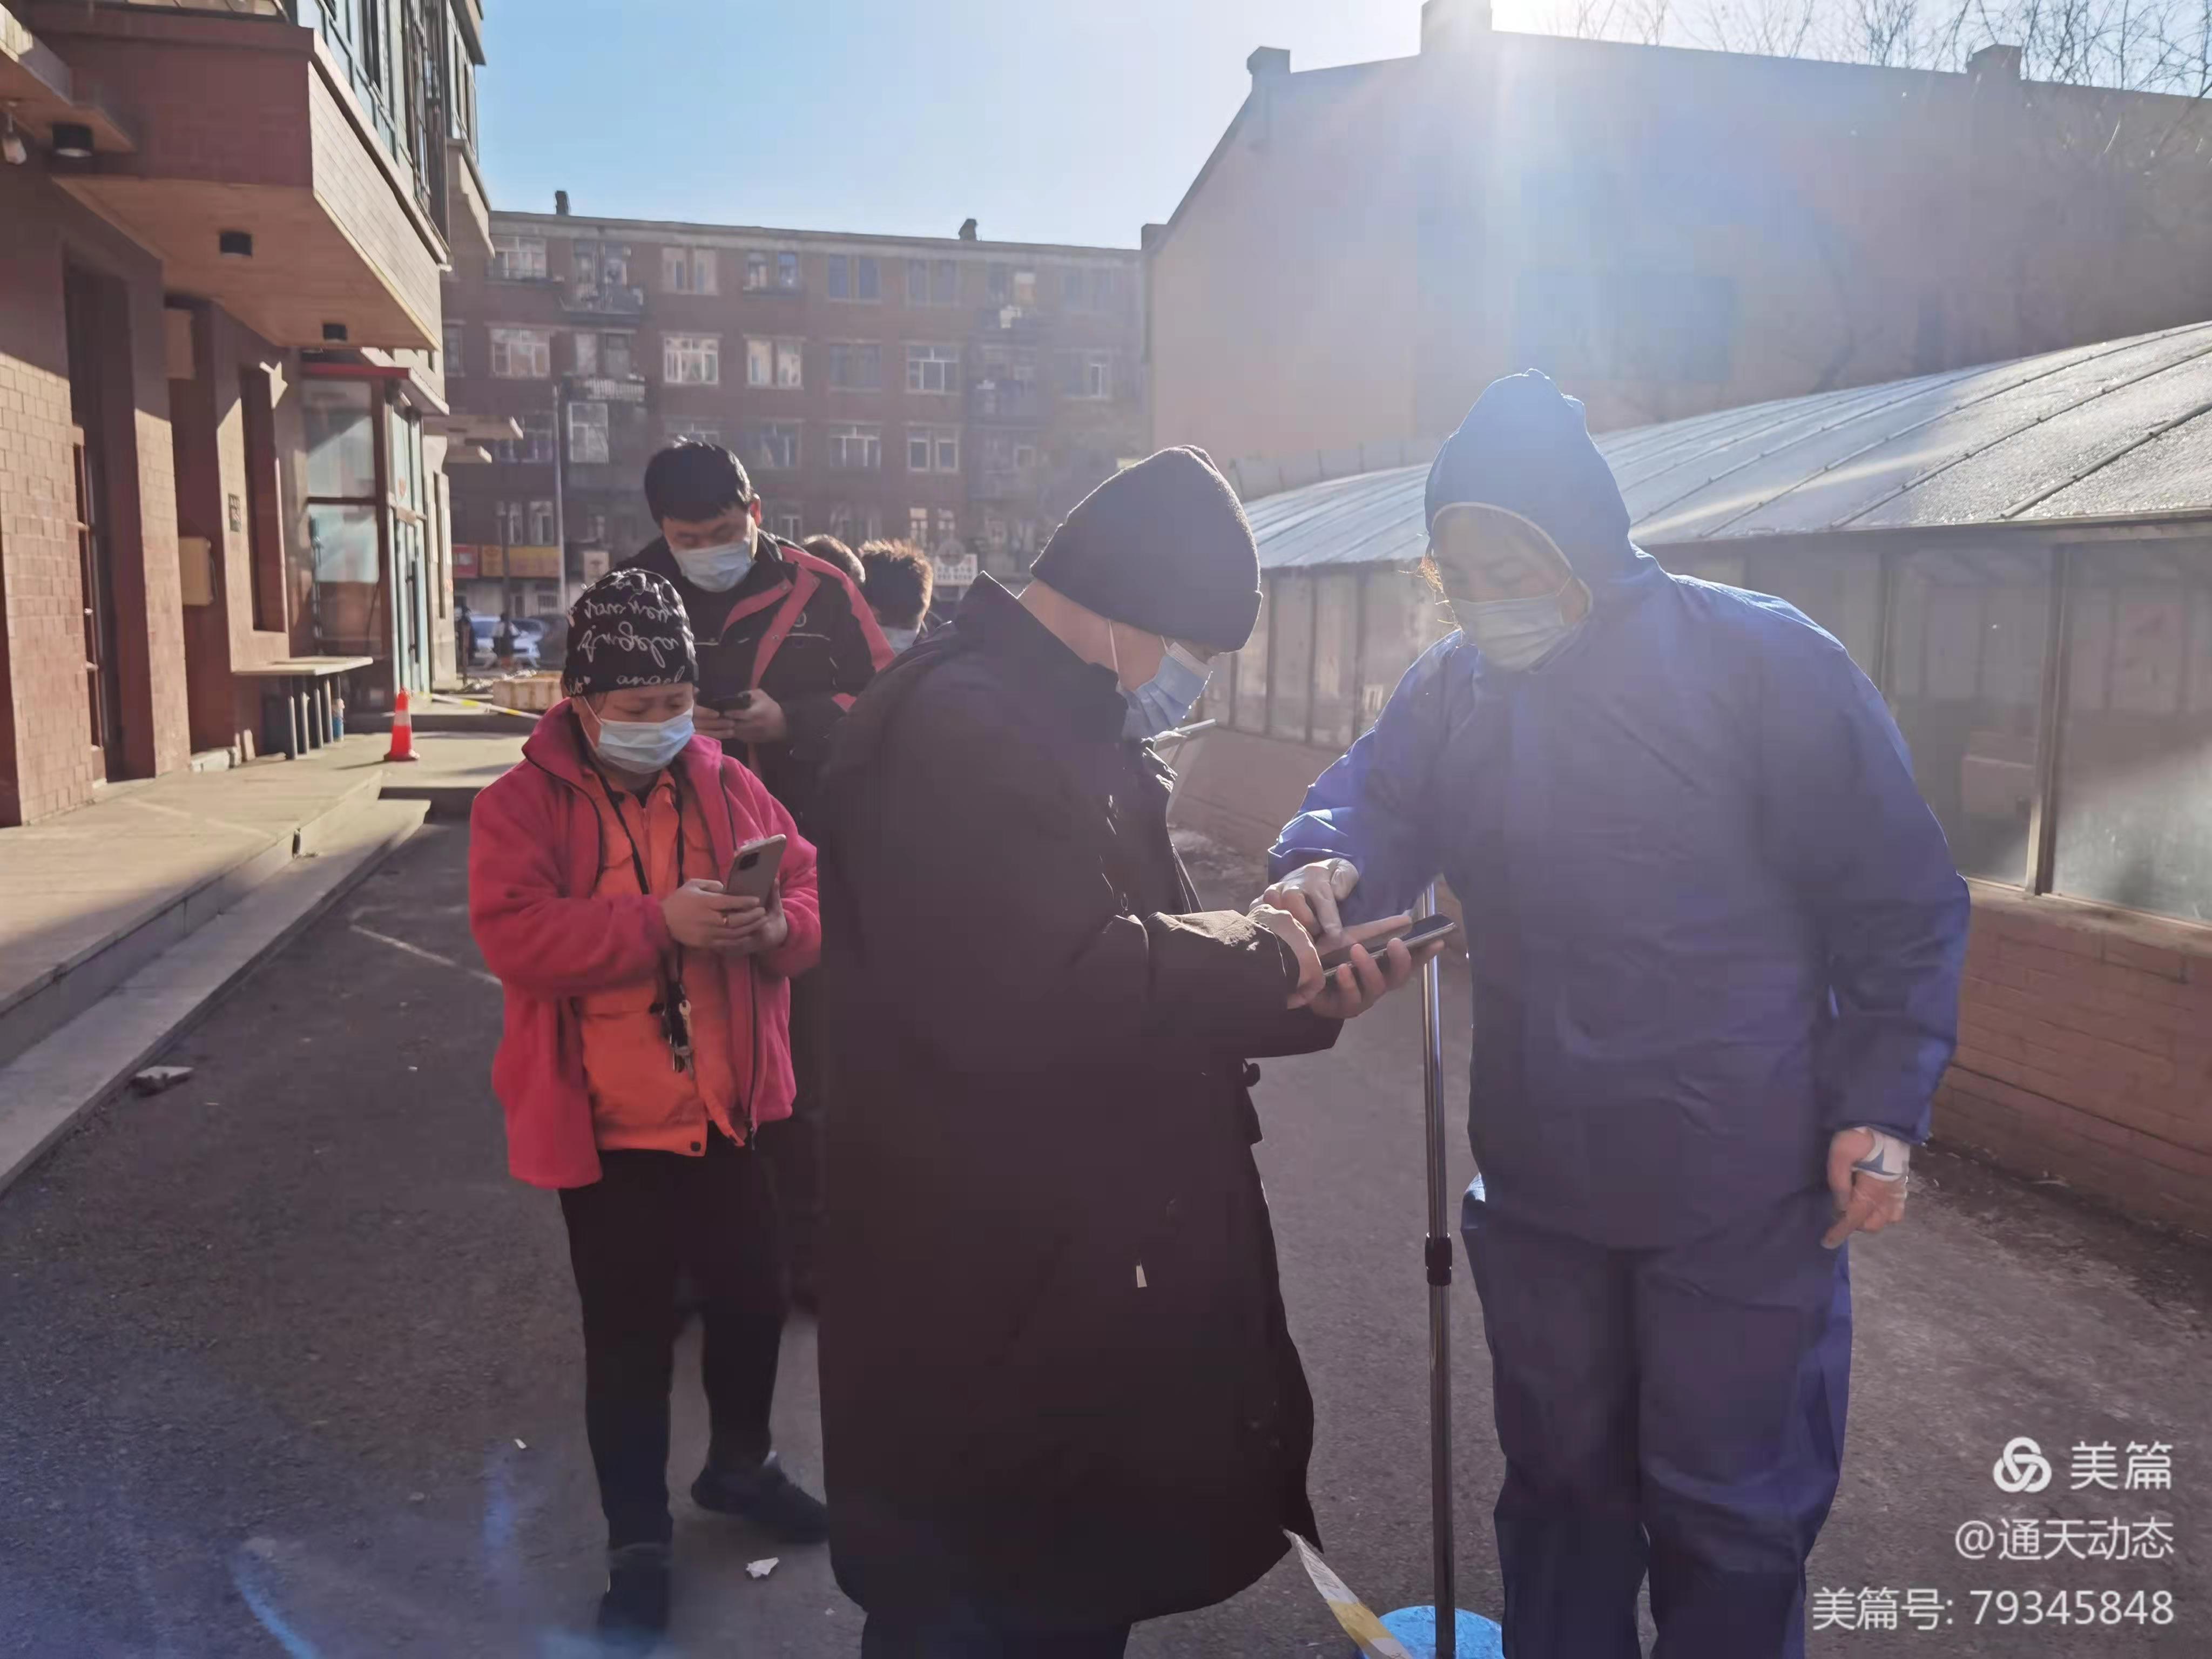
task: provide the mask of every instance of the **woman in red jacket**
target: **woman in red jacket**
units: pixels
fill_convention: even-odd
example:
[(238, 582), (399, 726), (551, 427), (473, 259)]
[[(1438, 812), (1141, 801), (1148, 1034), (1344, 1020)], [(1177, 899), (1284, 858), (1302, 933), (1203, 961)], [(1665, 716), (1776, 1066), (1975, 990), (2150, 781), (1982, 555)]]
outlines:
[[(785, 1311), (772, 1194), (752, 1141), (760, 1125), (788, 1116), (794, 1088), (788, 1043), (789, 977), (815, 965), (820, 946), (814, 850), (752, 773), (691, 729), (697, 661), (681, 599), (662, 577), (621, 569), (587, 589), (573, 609), (562, 701), (540, 720), (515, 768), (482, 794), (471, 817), (471, 919), (478, 945), (505, 989), (504, 1030), (493, 1074), (506, 1114), (512, 1174), (559, 1193), (583, 1315), (586, 1429), (609, 1531), (609, 1584), (599, 1613), (603, 1632), (647, 1643), (667, 1624), (672, 1527), (665, 1483), (678, 1274), (688, 1273), (700, 1293), (712, 1445), (691, 1495), (704, 1508), (745, 1516), (788, 1542), (819, 1542), (828, 1533), (823, 1506), (786, 1479), (771, 1447), (769, 1420)], [(784, 836), (780, 880), (766, 901), (726, 893), (719, 878), (746, 842)]]

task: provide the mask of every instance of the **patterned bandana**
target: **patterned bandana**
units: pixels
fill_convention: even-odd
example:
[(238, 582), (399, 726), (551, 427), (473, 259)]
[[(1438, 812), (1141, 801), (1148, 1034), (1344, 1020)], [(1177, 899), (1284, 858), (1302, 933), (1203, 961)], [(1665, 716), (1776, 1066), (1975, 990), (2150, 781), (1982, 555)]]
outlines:
[(698, 683), (693, 632), (676, 588), (663, 577), (644, 569), (628, 568), (614, 570), (586, 589), (572, 606), (562, 686), (569, 696), (680, 682)]

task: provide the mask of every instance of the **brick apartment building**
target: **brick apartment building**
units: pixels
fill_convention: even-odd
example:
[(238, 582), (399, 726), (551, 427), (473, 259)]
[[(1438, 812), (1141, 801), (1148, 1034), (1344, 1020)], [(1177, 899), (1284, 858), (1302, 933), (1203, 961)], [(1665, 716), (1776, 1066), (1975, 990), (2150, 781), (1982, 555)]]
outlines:
[(477, 614), (549, 614), (562, 605), (562, 547), (570, 582), (585, 580), (653, 538), (639, 488), (647, 459), (666, 441), (690, 434), (726, 443), (742, 457), (776, 532), (908, 537), (933, 551), (955, 580), (964, 554), (999, 574), (1017, 574), (1073, 501), (1141, 448), (1139, 257), (1133, 251), (939, 238), (910, 239), (496, 211), (491, 253), (462, 252), (446, 289), (445, 362), (456, 409), (519, 422), (523, 436), (495, 449), (495, 465), (455, 476), (453, 508), (458, 590)]
[(10, 125), (0, 190), (0, 824), (32, 821), (85, 802), (101, 782), (172, 771), (210, 750), (244, 759), (273, 742), (270, 665), (308, 654), (371, 658), (349, 693), (376, 707), (398, 686), (426, 687), (453, 630), (443, 619), (447, 535), (441, 474), (453, 437), (439, 370), (441, 274), (456, 242), (489, 248), (485, 201), (476, 172), (473, 75), (483, 58), (479, 0), (7, 0), (0, 7), (0, 124)]
[(1327, 472), (1389, 464), (1391, 443), (1432, 441), (1450, 430), (1491, 377), (1533, 365), (1572, 384), (1603, 430), (2116, 338), (2212, 317), (2212, 100), (2023, 81), (2017, 48), (1985, 48), (1964, 73), (1939, 73), (1493, 31), (1487, 0), (1427, 0), (1417, 55), (1293, 73), (1286, 51), (1255, 51), (1249, 95), (1166, 225), (1146, 228), (1149, 371), (1155, 436), (1204, 444), (1222, 461), (1340, 455)]

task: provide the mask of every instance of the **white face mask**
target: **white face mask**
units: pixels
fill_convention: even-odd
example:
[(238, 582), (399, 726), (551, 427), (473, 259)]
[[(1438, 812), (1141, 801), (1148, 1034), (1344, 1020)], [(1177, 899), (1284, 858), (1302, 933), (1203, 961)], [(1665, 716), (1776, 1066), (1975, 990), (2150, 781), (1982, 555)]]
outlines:
[(895, 653), (902, 653), (911, 647), (918, 637), (919, 629), (915, 628), (903, 628), (884, 627), (882, 631), (887, 642)]
[(624, 721), (597, 717), (598, 733), (593, 742), (594, 750), (606, 762), (636, 774), (656, 773), (669, 765), (686, 747), (694, 734), (693, 714), (688, 710), (666, 720), (653, 722)]
[[(1588, 593), (1578, 579), (1571, 578), (1554, 593), (1531, 599), (1480, 602), (1453, 600), (1454, 613), (1466, 634), (1480, 648), (1486, 662), (1508, 672), (1520, 672), (1534, 666), (1577, 631), (1589, 610)], [(1569, 602), (1578, 588), (1583, 595), (1578, 606)], [(1571, 620), (1571, 613), (1578, 608), (1583, 614)]]
[(684, 577), (693, 586), (707, 592), (723, 592), (738, 586), (750, 568), (754, 556), (754, 537), (750, 531), (740, 540), (705, 548), (670, 550)]

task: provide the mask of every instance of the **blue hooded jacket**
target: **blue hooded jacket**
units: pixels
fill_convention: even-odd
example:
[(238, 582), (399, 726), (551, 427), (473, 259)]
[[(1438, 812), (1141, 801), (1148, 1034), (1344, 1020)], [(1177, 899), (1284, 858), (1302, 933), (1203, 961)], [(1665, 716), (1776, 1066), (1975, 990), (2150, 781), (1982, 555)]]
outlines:
[(1347, 921), (1405, 909), (1439, 872), (1462, 902), (1474, 992), (1470, 1135), (1492, 1206), (1516, 1218), (1619, 1249), (1676, 1243), (1824, 1181), (1826, 1142), (1836, 1129), (1873, 1124), (1916, 1143), (1927, 1138), (1930, 1097), (1954, 1050), (1968, 898), (1882, 698), (1834, 638), (1783, 600), (1668, 574), (1629, 540), (1629, 514), (1577, 402), (1529, 373), (1491, 386), (1437, 457), (1427, 486), (1427, 516), (1459, 501), (1495, 504), (1529, 519), (1555, 541), (1594, 599), (1581, 629), (1531, 670), (1487, 669), (1475, 645), (1454, 633), (1412, 665), (1374, 728), (1316, 781), (1271, 854), (1274, 873), (1337, 854), (1361, 871)]

